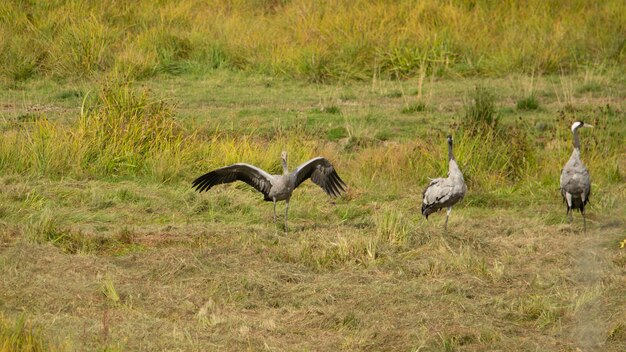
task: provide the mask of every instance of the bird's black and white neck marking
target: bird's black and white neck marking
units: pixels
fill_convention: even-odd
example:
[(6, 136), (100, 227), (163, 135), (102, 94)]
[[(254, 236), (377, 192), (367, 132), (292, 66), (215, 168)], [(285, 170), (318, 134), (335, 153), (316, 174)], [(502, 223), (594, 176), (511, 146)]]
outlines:
[(582, 127), (589, 128), (593, 128), (593, 126), (585, 123), (581, 121), (577, 121), (572, 124), (571, 128), (573, 135), (573, 139), (574, 147), (576, 150), (580, 150), (580, 142), (578, 133), (578, 129)]
[(578, 121), (573, 123), (571, 128), (573, 135), (573, 140), (574, 148), (578, 150), (580, 149), (580, 142), (578, 132), (578, 128), (579, 128), (585, 125), (584, 124), (583, 122), (578, 122)]
[(577, 121), (572, 124), (571, 128), (573, 135), (574, 152), (575, 151), (580, 151), (580, 142), (578, 133), (578, 129), (583, 127), (586, 128), (593, 128), (593, 126), (589, 124), (585, 124), (585, 123), (581, 121)]

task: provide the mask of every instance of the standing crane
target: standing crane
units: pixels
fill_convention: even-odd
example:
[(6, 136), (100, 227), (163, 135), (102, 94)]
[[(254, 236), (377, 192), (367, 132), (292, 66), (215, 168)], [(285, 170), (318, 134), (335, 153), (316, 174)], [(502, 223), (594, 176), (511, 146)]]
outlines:
[(447, 208), (446, 218), (444, 228), (447, 231), (448, 218), (452, 210), (452, 206), (464, 198), (467, 188), (464, 181), (463, 175), (456, 162), (453, 153), (453, 139), (451, 135), (447, 136), (448, 147), (448, 154), (449, 170), (447, 178), (437, 178), (432, 180), (423, 193), (422, 215), (427, 219), (429, 215), (443, 208)]
[(582, 162), (580, 156), (580, 143), (578, 133), (578, 129), (582, 127), (590, 128), (594, 127), (581, 121), (577, 121), (572, 124), (571, 128), (573, 135), (574, 148), (570, 158), (563, 168), (560, 178), (560, 189), (563, 199), (567, 206), (567, 213), (570, 223), (573, 221), (573, 210), (576, 209), (580, 211), (583, 218), (584, 230), (586, 230), (586, 221), (584, 209), (589, 199), (591, 188), (591, 183), (590, 176), (588, 171)]
[(272, 175), (257, 167), (246, 163), (239, 163), (217, 169), (202, 175), (192, 182), (192, 186), (199, 192), (207, 191), (215, 185), (242, 181), (253, 187), (264, 195), (264, 201), (274, 201), (274, 222), (276, 222), (276, 202), (286, 200), (285, 219), (285, 230), (287, 230), (287, 223), (290, 198), (294, 189), (298, 187), (301, 183), (310, 178), (313, 182), (319, 186), (331, 197), (336, 197), (345, 191), (346, 185), (336, 172), (331, 163), (323, 157), (316, 157), (299, 166), (296, 170), (290, 173), (287, 167), (287, 151), (282, 151), (281, 156), (283, 175)]

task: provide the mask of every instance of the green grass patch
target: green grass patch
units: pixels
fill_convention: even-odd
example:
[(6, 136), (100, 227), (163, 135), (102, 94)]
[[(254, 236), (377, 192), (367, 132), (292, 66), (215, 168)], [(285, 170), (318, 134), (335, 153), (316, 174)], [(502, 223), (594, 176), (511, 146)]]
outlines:
[(395, 90), (386, 94), (385, 96), (391, 98), (399, 98), (403, 96), (403, 95), (402, 91)]
[(517, 101), (516, 106), (517, 110), (526, 111), (530, 111), (537, 110), (540, 105), (537, 97), (533, 94), (530, 95)]
[(341, 109), (337, 106), (335, 105), (331, 105), (329, 106), (325, 106), (319, 109), (319, 112), (323, 113), (332, 114), (339, 114), (341, 113)]
[(338, 127), (328, 130), (327, 135), (327, 139), (331, 141), (335, 141), (344, 138), (348, 136), (346, 129), (343, 127)]
[(589, 93), (597, 93), (601, 92), (604, 88), (603, 84), (597, 81), (589, 81), (578, 87), (576, 91), (580, 94)]
[(496, 98), (492, 90), (482, 86), (476, 86), (474, 91), (470, 99), (465, 106), (465, 113), (462, 120), (462, 127), (474, 132), (485, 130), (488, 131), (497, 129), (500, 117), (496, 108)]
[(425, 103), (423, 102), (416, 102), (407, 105), (401, 109), (401, 113), (406, 114), (411, 114), (419, 112), (422, 112), (426, 111), (427, 107)]
[(61, 351), (58, 347), (49, 344), (39, 330), (32, 323), (28, 322), (23, 315), (13, 322), (0, 314), (0, 352), (33, 352), (56, 351)]

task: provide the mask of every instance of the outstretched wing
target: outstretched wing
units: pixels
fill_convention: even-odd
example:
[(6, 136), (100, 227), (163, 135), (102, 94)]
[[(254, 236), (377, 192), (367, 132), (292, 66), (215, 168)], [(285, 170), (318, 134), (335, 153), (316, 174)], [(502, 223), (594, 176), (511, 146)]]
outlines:
[(243, 163), (238, 163), (211, 171), (199, 177), (193, 181), (192, 186), (194, 188), (199, 192), (207, 191), (212, 187), (219, 184), (231, 183), (237, 181), (242, 181), (253, 187), (260, 192), (264, 194), (267, 199), (272, 186), (271, 180), (272, 176), (263, 170), (255, 166)]
[(304, 181), (309, 178), (316, 184), (322, 188), (329, 196), (335, 197), (339, 196), (341, 192), (345, 192), (345, 187), (347, 187), (344, 182), (339, 176), (330, 162), (326, 159), (322, 157), (318, 157), (308, 161), (297, 168), (292, 174), (295, 178), (295, 187), (299, 186)]

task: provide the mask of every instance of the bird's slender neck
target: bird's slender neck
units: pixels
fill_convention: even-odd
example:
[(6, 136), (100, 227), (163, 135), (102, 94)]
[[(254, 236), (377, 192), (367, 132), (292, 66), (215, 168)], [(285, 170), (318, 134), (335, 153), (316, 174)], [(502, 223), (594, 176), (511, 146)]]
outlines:
[(453, 144), (452, 142), (448, 142), (448, 160), (454, 160), (453, 149)]
[(576, 150), (580, 150), (580, 144), (578, 132), (578, 129), (574, 129), (573, 132), (573, 139), (574, 147)]
[(287, 164), (286, 158), (281, 158), (281, 161), (283, 169), (283, 173), (284, 175), (288, 175), (289, 173), (288, 169)]

